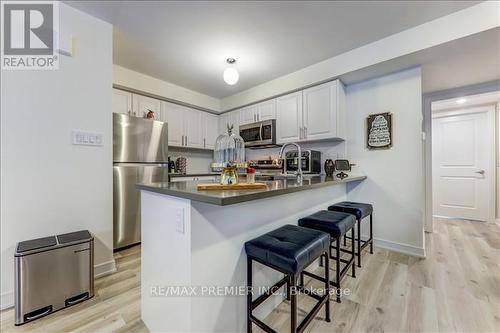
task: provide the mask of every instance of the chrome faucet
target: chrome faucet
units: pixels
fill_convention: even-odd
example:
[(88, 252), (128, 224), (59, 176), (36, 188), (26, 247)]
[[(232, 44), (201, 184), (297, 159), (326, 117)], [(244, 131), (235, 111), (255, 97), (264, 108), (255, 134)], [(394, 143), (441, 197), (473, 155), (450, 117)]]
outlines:
[(279, 159), (282, 159), (284, 151), (287, 146), (292, 145), (296, 147), (298, 155), (297, 160), (297, 164), (298, 164), (296, 173), (295, 174), (297, 177), (297, 182), (301, 183), (303, 178), (303, 175), (301, 165), (302, 156), (301, 151), (301, 146), (296, 143), (285, 143), (281, 148), (279, 155)]

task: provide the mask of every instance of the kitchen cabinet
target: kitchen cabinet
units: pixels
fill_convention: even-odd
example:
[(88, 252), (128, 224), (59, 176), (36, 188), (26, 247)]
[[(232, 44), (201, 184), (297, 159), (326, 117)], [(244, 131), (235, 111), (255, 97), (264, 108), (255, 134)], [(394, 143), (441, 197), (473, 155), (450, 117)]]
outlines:
[(203, 125), (204, 129), (203, 134), (203, 148), (211, 149), (215, 149), (215, 142), (219, 134), (219, 121), (218, 116), (210, 113), (204, 112), (203, 117)]
[(277, 143), (315, 141), (329, 139), (345, 139), (346, 114), (345, 105), (345, 94), (343, 85), (340, 81), (336, 80), (327, 83), (309, 88), (302, 91), (279, 97), (276, 102), (277, 125)]
[(345, 139), (345, 94), (342, 83), (337, 80), (303, 90), (303, 140), (313, 141), (334, 138)]
[(172, 146), (196, 148), (203, 148), (202, 127), (202, 112), (200, 111), (183, 106), (167, 102), (161, 102), (161, 111), (163, 120), (168, 122), (168, 135), (169, 145)]
[(237, 110), (229, 112), (219, 115), (219, 134), (227, 134), (227, 126), (233, 126), (233, 132), (239, 135), (240, 110)]
[(159, 120), (163, 120), (161, 113), (161, 102), (160, 100), (145, 96), (133, 94), (132, 100), (133, 106), (132, 111), (132, 115), (139, 117), (145, 117), (149, 110), (155, 112), (155, 119)]
[(302, 138), (302, 125), (303, 121), (302, 98), (302, 93), (301, 91), (278, 97), (276, 100), (276, 116), (277, 114), (276, 127), (277, 143), (280, 144), (290, 142), (299, 142)]
[(116, 113), (131, 114), (132, 112), (132, 93), (114, 88), (113, 87), (112, 94), (112, 112)]
[(277, 100), (273, 99), (268, 101), (263, 102), (247, 107), (240, 109), (240, 120), (239, 124), (243, 125), (252, 123), (276, 118), (276, 101)]
[(185, 146), (193, 148), (203, 148), (202, 118), (202, 111), (200, 111), (186, 107), (185, 106), (184, 119), (184, 128), (185, 142)]

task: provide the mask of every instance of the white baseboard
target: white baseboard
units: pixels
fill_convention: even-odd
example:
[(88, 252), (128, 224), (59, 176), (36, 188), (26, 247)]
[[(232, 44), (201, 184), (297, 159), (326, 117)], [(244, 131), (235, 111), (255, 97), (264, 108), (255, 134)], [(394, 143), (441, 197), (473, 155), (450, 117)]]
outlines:
[(421, 258), (426, 258), (425, 248), (421, 248), (405, 244), (374, 238), (374, 246), (389, 250), (407, 255), (416, 257)]
[[(115, 260), (111, 260), (94, 266), (94, 278), (97, 278), (114, 273), (117, 270)], [(0, 295), (1, 300), (0, 311), (14, 306), (14, 293), (13, 291), (7, 292)]]
[(97, 265), (94, 265), (94, 278), (98, 278), (107, 275), (114, 273), (117, 269), (116, 268), (116, 264), (114, 259), (111, 260)]
[(4, 293), (0, 295), (1, 302), (0, 303), (0, 310), (3, 310), (14, 306), (14, 292), (12, 291), (10, 292)]

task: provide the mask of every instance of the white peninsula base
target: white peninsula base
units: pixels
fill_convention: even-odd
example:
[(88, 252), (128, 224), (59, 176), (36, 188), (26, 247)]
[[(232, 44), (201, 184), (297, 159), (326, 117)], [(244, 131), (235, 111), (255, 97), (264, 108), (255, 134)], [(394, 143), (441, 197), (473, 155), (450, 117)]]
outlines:
[[(297, 224), (298, 219), (323, 209), (332, 204), (346, 199), (346, 183), (339, 184), (225, 206), (221, 206), (189, 200), (142, 189), (141, 193), (142, 207), (142, 255), (141, 292), (142, 320), (152, 332), (182, 331), (241, 332), (246, 331), (246, 298), (243, 292), (239, 295), (201, 295), (189, 296), (191, 286), (196, 286), (198, 293), (204, 288), (215, 287), (246, 286), (246, 256), (243, 243), (285, 224)], [(270, 286), (282, 278), (281, 274), (256, 263), (254, 267), (254, 286)], [(281, 296), (274, 296), (253, 313), (263, 319), (270, 311), (282, 301)], [(166, 295), (172, 286), (187, 287), (177, 289), (184, 295), (172, 296)]]

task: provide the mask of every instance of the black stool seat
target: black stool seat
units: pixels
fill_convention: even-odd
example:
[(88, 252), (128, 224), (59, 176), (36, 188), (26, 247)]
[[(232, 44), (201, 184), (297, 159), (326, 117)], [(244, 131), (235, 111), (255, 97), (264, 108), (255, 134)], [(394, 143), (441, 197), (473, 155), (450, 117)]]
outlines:
[(372, 214), (373, 212), (373, 206), (370, 204), (344, 201), (330, 206), (329, 205), (328, 210), (332, 211), (343, 212), (355, 215), (357, 219), (362, 219)]
[(303, 227), (305, 227), (326, 232), (330, 234), (332, 238), (337, 238), (346, 234), (350, 230), (352, 229), (356, 222), (356, 220), (354, 216), (350, 214), (341, 212), (323, 210), (315, 213), (309, 216), (299, 219), (298, 224)]
[(270, 266), (287, 273), (296, 273), (301, 271), (328, 250), (330, 245), (330, 236), (324, 232), (292, 225), (286, 225), (245, 243), (245, 249), (248, 256), (262, 263)]

